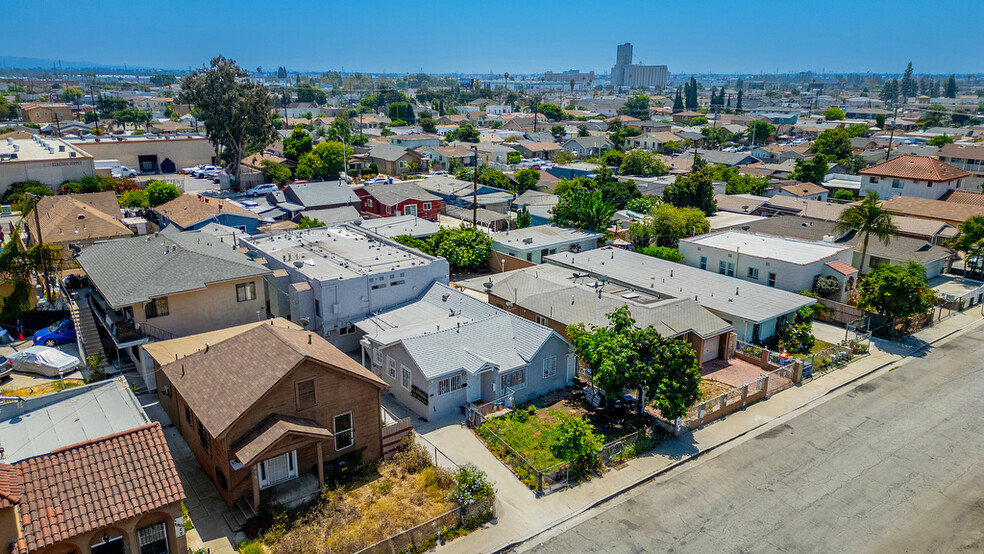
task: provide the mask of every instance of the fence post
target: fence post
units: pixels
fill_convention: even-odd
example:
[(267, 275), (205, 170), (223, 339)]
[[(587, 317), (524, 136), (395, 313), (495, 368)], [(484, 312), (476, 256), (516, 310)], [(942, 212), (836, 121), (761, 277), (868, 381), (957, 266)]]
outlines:
[(760, 357), (760, 361), (767, 365), (769, 361), (769, 350), (762, 348)]
[(796, 359), (793, 364), (793, 370), (792, 379), (794, 383), (798, 384), (801, 382), (803, 373), (803, 364), (802, 360)]
[(537, 491), (542, 494), (543, 492), (543, 474), (542, 472), (537, 470)]
[(742, 388), (742, 405), (743, 409), (745, 407), (748, 394), (748, 384), (745, 384)]

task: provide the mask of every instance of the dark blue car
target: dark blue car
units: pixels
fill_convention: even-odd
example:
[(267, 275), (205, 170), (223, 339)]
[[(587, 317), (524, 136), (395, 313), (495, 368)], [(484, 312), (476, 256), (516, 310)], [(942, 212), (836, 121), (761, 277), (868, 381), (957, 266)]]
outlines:
[(76, 340), (76, 331), (73, 323), (71, 319), (63, 319), (44, 329), (37, 331), (33, 337), (33, 344), (37, 345), (54, 346), (58, 344), (71, 342)]

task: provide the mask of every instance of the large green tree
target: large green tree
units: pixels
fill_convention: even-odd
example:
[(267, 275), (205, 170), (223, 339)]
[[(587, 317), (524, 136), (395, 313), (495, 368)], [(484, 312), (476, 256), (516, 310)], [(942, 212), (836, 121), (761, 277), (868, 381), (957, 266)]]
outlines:
[(282, 140), (284, 156), (288, 159), (297, 161), (296, 160), (313, 149), (313, 145), (312, 136), (300, 126), (295, 126), (291, 134)]
[(539, 181), (540, 177), (539, 171), (531, 168), (526, 168), (518, 171), (514, 174), (514, 178), (517, 184), (516, 191), (519, 195), (528, 190), (534, 189)]
[(480, 143), (480, 134), (471, 123), (466, 123), (461, 125), (456, 129), (450, 130), (446, 136), (447, 142), (453, 142), (458, 141), (463, 142), (476, 143)]
[(664, 338), (650, 325), (640, 330), (626, 305), (607, 315), (609, 323), (605, 326), (577, 324), (567, 327), (568, 335), (577, 355), (591, 370), (593, 384), (604, 390), (610, 398), (628, 390), (638, 391), (644, 395), (648, 403), (660, 411), (662, 416), (671, 421), (683, 416), (700, 398), (700, 365), (693, 347), (686, 341)]
[(821, 132), (810, 148), (811, 152), (818, 154), (822, 154), (829, 159), (840, 161), (849, 158), (852, 152), (850, 137), (845, 129), (841, 128), (835, 129), (828, 129)]
[(837, 221), (835, 227), (840, 232), (855, 230), (862, 238), (862, 247), (860, 263), (863, 272), (871, 234), (879, 240), (888, 246), (892, 237), (898, 234), (898, 229), (892, 219), (891, 214), (882, 208), (877, 195), (874, 191), (870, 191), (861, 203), (849, 207), (844, 210)]
[(564, 113), (562, 109), (559, 105), (551, 103), (544, 103), (539, 105), (539, 112), (552, 121), (558, 121), (564, 119)]
[(957, 86), (955, 76), (954, 74), (951, 74), (946, 82), (944, 96), (948, 98), (956, 98), (957, 92)]
[(623, 158), (619, 172), (622, 175), (637, 175), (647, 177), (668, 175), (669, 170), (658, 155), (653, 153), (640, 150), (632, 150)]
[(629, 230), (630, 240), (635, 248), (644, 248), (652, 245), (673, 248), (677, 248), (679, 239), (708, 232), (710, 228), (709, 222), (702, 210), (695, 208), (680, 208), (663, 202), (650, 211), (650, 217), (640, 222), (634, 223)]
[(337, 179), (340, 172), (344, 170), (344, 161), (352, 156), (352, 147), (344, 145), (337, 141), (327, 141), (319, 143), (312, 151), (300, 157), (295, 174), (298, 179), (307, 180), (312, 178), (321, 179)]
[(769, 138), (775, 133), (776, 128), (768, 122), (759, 120), (756, 120), (749, 123), (745, 134), (752, 145), (767, 143)]
[[(663, 194), (663, 201), (678, 207), (691, 207), (699, 209), (707, 215), (713, 214), (716, 210), (716, 202), (714, 198), (714, 190), (712, 180), (707, 171), (697, 170), (685, 176), (678, 176), (674, 183), (665, 188)], [(703, 161), (698, 154), (694, 161), (694, 167), (699, 167)]]
[(826, 156), (822, 154), (816, 154), (811, 159), (801, 158), (796, 160), (794, 170), (789, 176), (790, 179), (805, 182), (820, 183), (825, 177), (829, 170)]
[(644, 94), (638, 94), (627, 99), (624, 105), (617, 110), (617, 114), (630, 116), (642, 120), (649, 120), (649, 112), (650, 98)]
[(912, 62), (910, 61), (907, 66), (900, 82), (900, 92), (903, 98), (907, 100), (916, 97), (918, 90), (918, 86), (913, 76), (913, 71)]
[(977, 271), (979, 278), (984, 277), (984, 263), (980, 263), (984, 256), (984, 216), (973, 216), (961, 223), (958, 228), (959, 234), (951, 242), (950, 246), (955, 250), (965, 253), (965, 260), (977, 259)]
[(273, 101), (268, 89), (262, 84), (248, 80), (249, 74), (232, 60), (220, 56), (211, 60), (209, 68), (196, 71), (187, 76), (182, 83), (180, 102), (194, 104), (206, 128), (207, 136), (226, 167), (230, 168), (238, 184), (240, 175), (241, 160), (249, 154), (261, 150), (275, 138), (276, 134), (272, 123)]
[(905, 318), (925, 313), (933, 307), (935, 295), (926, 280), (924, 267), (914, 262), (902, 266), (886, 264), (878, 265), (859, 281), (857, 308), (893, 318)]
[(615, 209), (611, 204), (605, 201), (600, 190), (591, 190), (581, 187), (575, 187), (562, 196), (552, 211), (552, 222), (561, 227), (571, 227), (586, 231), (605, 232), (611, 224)]

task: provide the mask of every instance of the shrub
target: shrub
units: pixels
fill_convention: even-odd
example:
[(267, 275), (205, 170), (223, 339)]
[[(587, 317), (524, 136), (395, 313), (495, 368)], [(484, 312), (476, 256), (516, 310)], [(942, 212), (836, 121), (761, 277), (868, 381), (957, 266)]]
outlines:
[(121, 206), (130, 207), (135, 207), (150, 208), (150, 203), (147, 191), (137, 189), (139, 190), (125, 191), (120, 197), (119, 202)]
[(851, 200), (855, 198), (854, 194), (851, 190), (845, 189), (837, 189), (833, 195), (835, 199), (847, 200)]
[(21, 211), (23, 216), (26, 216), (33, 207), (35, 201), (28, 197), (27, 193), (43, 196), (54, 195), (54, 192), (45, 184), (35, 180), (30, 180), (12, 184), (0, 200), (0, 203), (13, 205), (13, 209)]
[(575, 417), (561, 410), (550, 410), (550, 414), (559, 421), (553, 429), (554, 439), (551, 449), (558, 458), (571, 461), (571, 470), (579, 474), (596, 468), (600, 462), (598, 452), (603, 445), (602, 437), (594, 433), (594, 427), (587, 421), (581, 418)]
[(408, 473), (415, 474), (431, 466), (431, 460), (425, 448), (421, 445), (415, 442), (412, 435), (403, 439), (400, 444), (398, 450), (392, 459), (393, 463)]
[(237, 551), (241, 554), (265, 554), (262, 546), (258, 541), (252, 540), (246, 540), (237, 546)]
[(483, 498), (494, 496), (495, 491), (485, 472), (468, 462), (454, 473), (454, 485), (446, 499), (453, 502), (460, 506), (465, 506)]
[(146, 190), (151, 206), (157, 206), (179, 197), (182, 193), (175, 185), (159, 180), (154, 180), (147, 183)]
[(644, 248), (639, 249), (638, 252), (649, 256), (675, 262), (681, 262), (685, 257), (678, 251), (672, 248), (659, 246), (649, 246)]

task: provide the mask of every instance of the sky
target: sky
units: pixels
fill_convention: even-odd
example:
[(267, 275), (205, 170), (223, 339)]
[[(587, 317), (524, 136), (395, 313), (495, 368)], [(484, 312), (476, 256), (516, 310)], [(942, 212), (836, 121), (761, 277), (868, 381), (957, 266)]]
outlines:
[(373, 0), (368, 2), (229, 0), (171, 0), (162, 3), (143, 0), (4, 0), (4, 55), (160, 68), (196, 69), (220, 53), (251, 70), (284, 66), (292, 71), (329, 70), (406, 73), (537, 73), (575, 69), (608, 73), (614, 62), (616, 45), (631, 41), (638, 63), (667, 65), (671, 74), (707, 73), (844, 72), (901, 72), (911, 60), (917, 74), (984, 73), (981, 37), (984, 0), (909, 1), (823, 0), (817, 2), (761, 1), (642, 0), (499, 2)]

